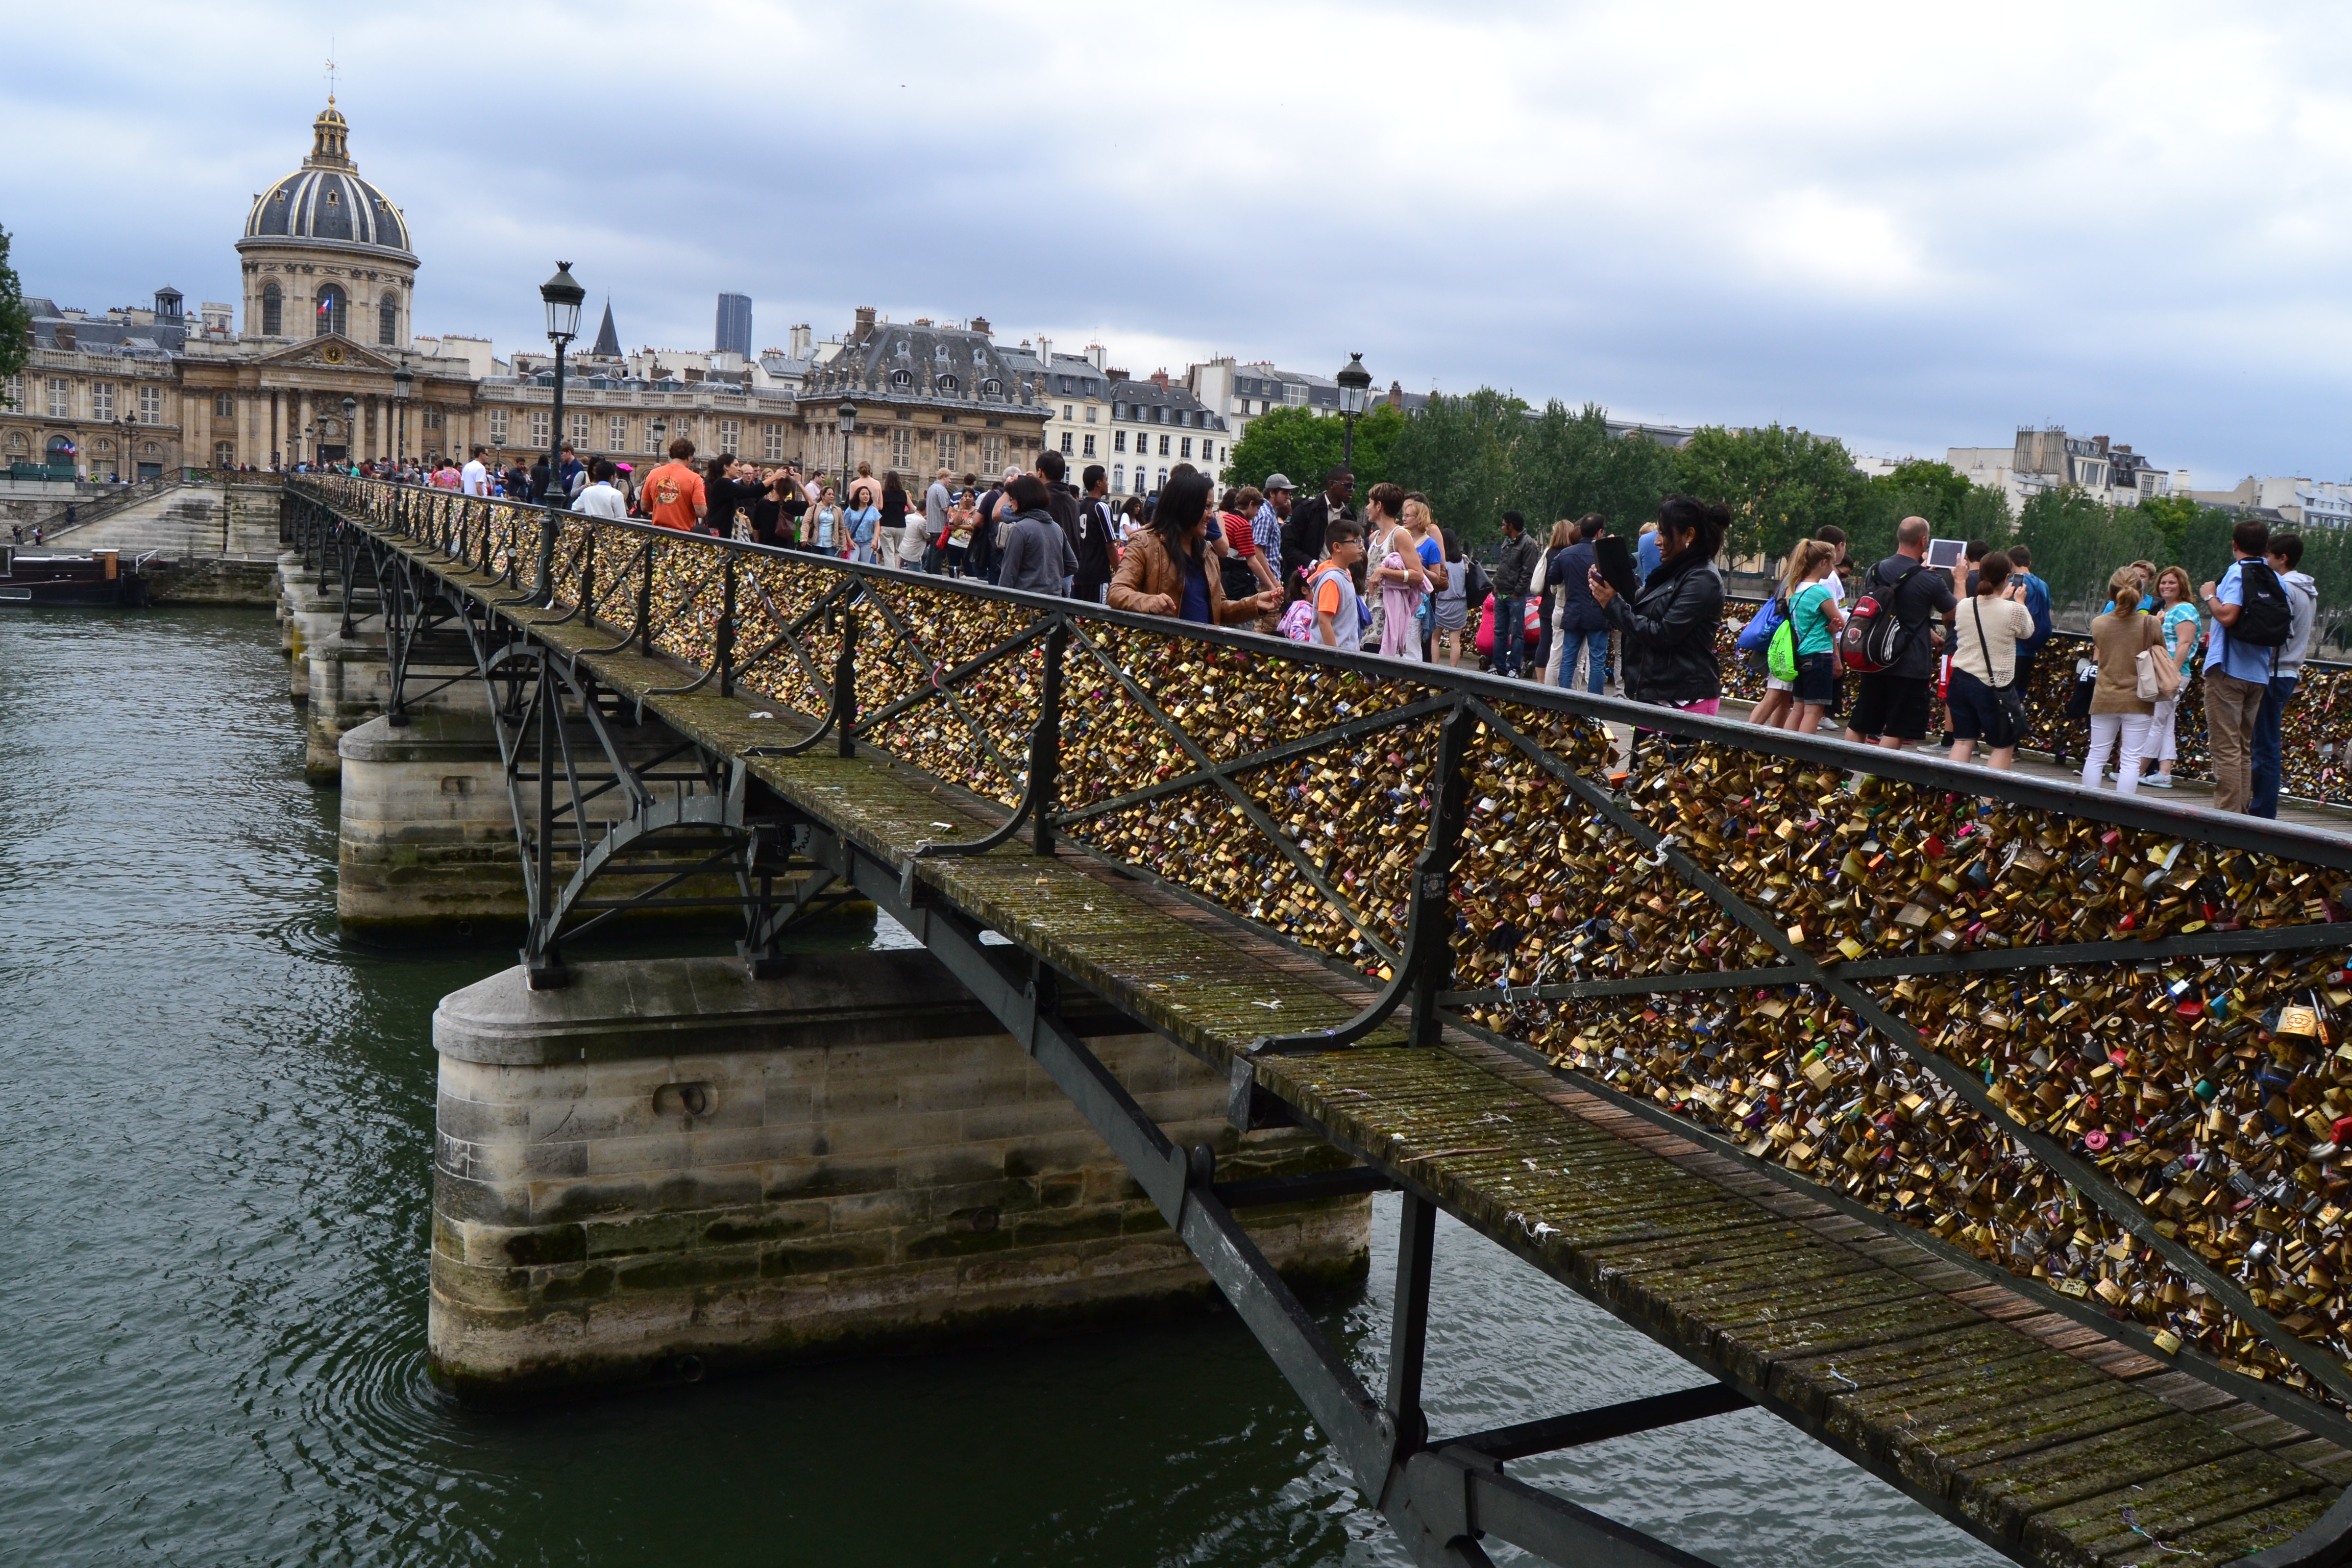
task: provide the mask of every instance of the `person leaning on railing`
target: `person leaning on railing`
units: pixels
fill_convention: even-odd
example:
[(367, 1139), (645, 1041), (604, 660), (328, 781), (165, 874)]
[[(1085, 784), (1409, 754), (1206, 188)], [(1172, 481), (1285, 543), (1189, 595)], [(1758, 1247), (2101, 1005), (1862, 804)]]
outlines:
[(1656, 533), (1659, 563), (1630, 601), (1616, 592), (1596, 566), (1588, 573), (1589, 591), (1611, 626), (1624, 635), (1624, 695), (1634, 700), (1714, 716), (1717, 712), (1721, 692), (1717, 644), (1726, 592), (1715, 562), (1730, 522), (1727, 508), (1673, 493), (1661, 501)]
[(1107, 602), (1114, 608), (1222, 626), (1242, 625), (1281, 605), (1279, 589), (1230, 601), (1225, 596), (1220, 570), (1207, 560), (1205, 542), (1213, 485), (1205, 475), (1190, 472), (1171, 475), (1147, 531), (1136, 533), (1111, 583)]

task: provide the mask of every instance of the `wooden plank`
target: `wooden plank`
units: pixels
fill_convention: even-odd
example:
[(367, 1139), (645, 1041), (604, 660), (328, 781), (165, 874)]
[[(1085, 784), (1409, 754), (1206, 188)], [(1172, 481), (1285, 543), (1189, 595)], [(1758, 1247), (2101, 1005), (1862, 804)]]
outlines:
[(2032, 1516), (2024, 1525), (2021, 1540), (2046, 1563), (2088, 1566), (2138, 1552), (2142, 1541), (2164, 1542), (2272, 1505), (2317, 1493), (2324, 1483), (2258, 1450), (2246, 1450), (2138, 1484), (2065, 1503)]
[(2215, 1568), (2284, 1543), (2318, 1520), (2327, 1505), (2323, 1498), (2308, 1495), (2241, 1513), (2222, 1521), (2164, 1540), (2134, 1533), (2124, 1545), (2098, 1559), (2103, 1568)]
[(2133, 1486), (2246, 1449), (2244, 1441), (2192, 1415), (2176, 1412), (2021, 1457), (1964, 1468), (1955, 1477), (1951, 1493), (1963, 1510), (1985, 1529), (2005, 1540), (2016, 1539), (2032, 1515)]

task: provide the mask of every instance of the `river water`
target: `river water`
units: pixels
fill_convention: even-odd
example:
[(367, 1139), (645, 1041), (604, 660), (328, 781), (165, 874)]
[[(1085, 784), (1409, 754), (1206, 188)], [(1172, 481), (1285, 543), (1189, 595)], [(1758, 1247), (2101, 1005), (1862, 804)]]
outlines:
[[(1300, 1408), (1237, 1321), (1223, 1313), (1020, 1349), (841, 1364), (528, 1414), (475, 1415), (441, 1396), (424, 1370), (435, 1003), (503, 962), (493, 952), (382, 952), (341, 943), (333, 917), (335, 797), (303, 784), (300, 723), (267, 612), (153, 611), (127, 616), (23, 612), (0, 618), (0, 1563), (44, 1564), (1393, 1564), (1406, 1560), (1346, 1483)], [(1512, 1468), (1724, 1564), (1949, 1564), (1999, 1559), (1771, 1418), (1749, 1412)], [(1698, 1380), (1673, 1358), (1450, 1221), (1441, 1234), (1428, 1381), (1435, 1426), (1457, 1431), (1655, 1393)], [(1372, 1284), (1328, 1321), (1377, 1387), (1395, 1231), (1391, 1199), (1379, 1212)]]

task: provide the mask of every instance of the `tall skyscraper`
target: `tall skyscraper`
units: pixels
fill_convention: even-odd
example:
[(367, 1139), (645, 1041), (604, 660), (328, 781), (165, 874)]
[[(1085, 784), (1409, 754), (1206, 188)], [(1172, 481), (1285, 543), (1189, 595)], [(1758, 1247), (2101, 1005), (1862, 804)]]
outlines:
[(751, 339), (751, 299), (745, 295), (723, 292), (718, 295), (714, 351), (750, 356)]

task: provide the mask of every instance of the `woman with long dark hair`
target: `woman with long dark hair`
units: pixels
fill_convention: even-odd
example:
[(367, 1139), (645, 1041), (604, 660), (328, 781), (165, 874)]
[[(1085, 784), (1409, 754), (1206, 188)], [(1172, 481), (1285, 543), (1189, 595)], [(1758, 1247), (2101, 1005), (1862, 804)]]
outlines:
[(1727, 507), (1673, 493), (1661, 501), (1656, 533), (1661, 562), (1630, 600), (1617, 593), (1595, 566), (1588, 572), (1589, 591), (1611, 627), (1623, 634), (1624, 695), (1633, 700), (1714, 716), (1719, 708), (1720, 690), (1717, 644), (1725, 590), (1716, 562), (1730, 521)]
[(1159, 500), (1149, 528), (1134, 534), (1107, 592), (1108, 605), (1130, 611), (1221, 626), (1242, 625), (1280, 606), (1280, 590), (1270, 590), (1235, 600), (1227, 600), (1218, 565), (1209, 557), (1206, 541), (1213, 484), (1197, 471), (1172, 474)]
[[(879, 500), (881, 538), (895, 540), (902, 539), (908, 513), (908, 498), (898, 470), (890, 469), (884, 473)], [(913, 562), (908, 559), (910, 552), (902, 547), (899, 552), (901, 565), (913, 569)], [(913, 553), (916, 560), (922, 559), (919, 551)]]

